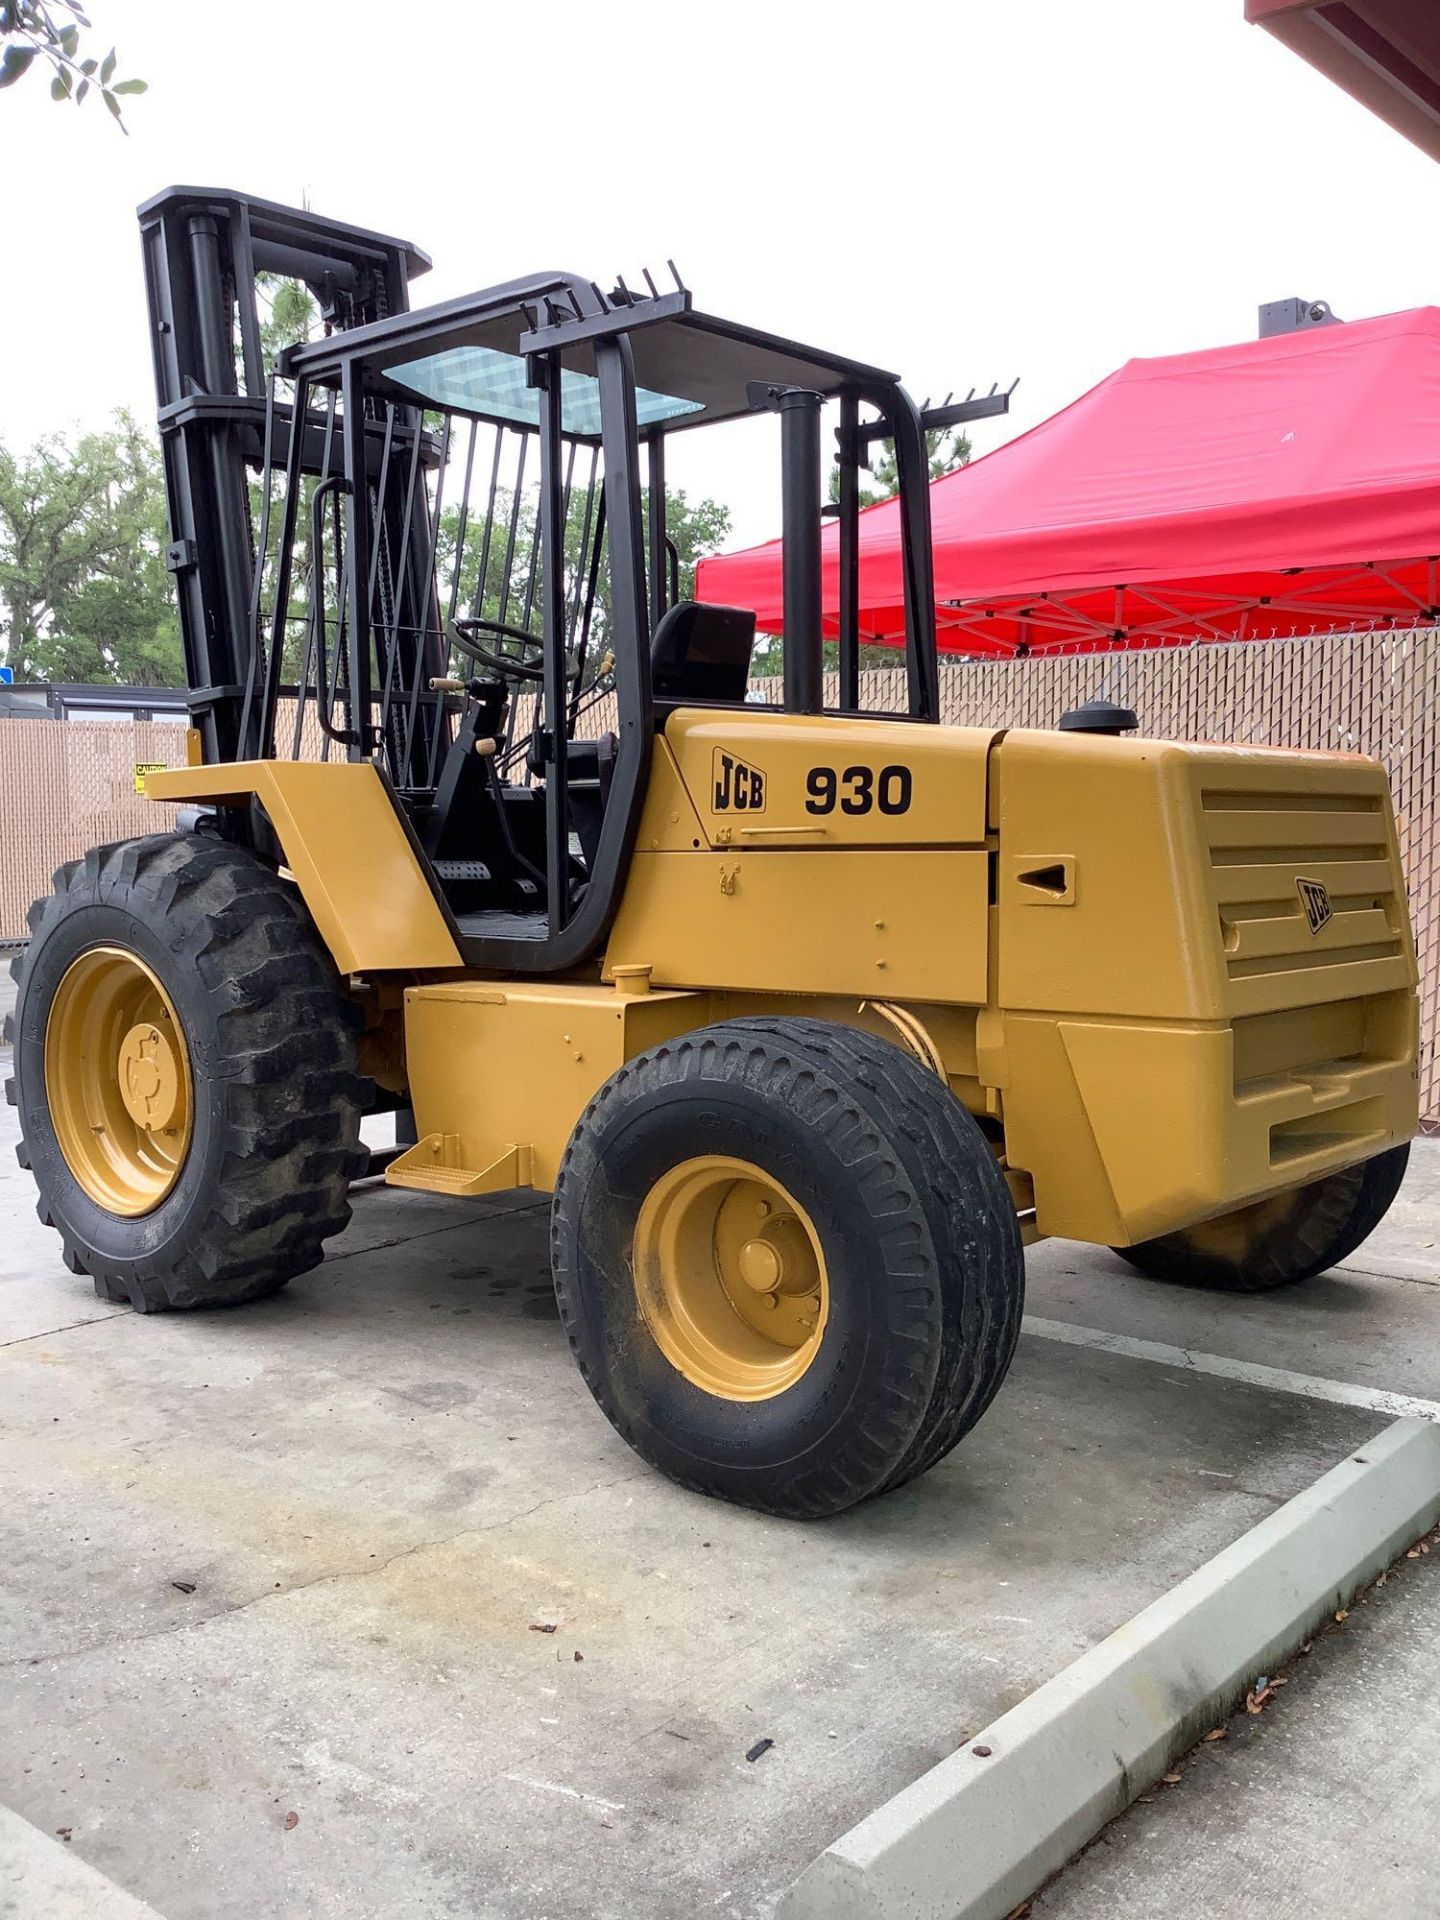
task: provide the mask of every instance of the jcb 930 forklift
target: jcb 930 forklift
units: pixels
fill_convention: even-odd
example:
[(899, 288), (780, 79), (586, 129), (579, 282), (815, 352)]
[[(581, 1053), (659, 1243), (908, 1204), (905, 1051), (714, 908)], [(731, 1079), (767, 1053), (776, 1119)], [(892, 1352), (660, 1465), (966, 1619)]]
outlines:
[[(179, 830), (90, 851), (33, 910), (13, 1029), (22, 1154), (71, 1269), (142, 1312), (248, 1302), (313, 1267), (348, 1219), (366, 1111), (397, 1110), (406, 1143), (384, 1170), (390, 1183), (459, 1197), (524, 1187), (551, 1194), (553, 1279), (569, 1344), (600, 1407), (635, 1450), (684, 1485), (787, 1517), (827, 1516), (923, 1473), (977, 1422), (1007, 1372), (1021, 1320), (1024, 1242), (1045, 1233), (1110, 1245), (1155, 1278), (1247, 1292), (1302, 1280), (1350, 1254), (1391, 1203), (1417, 1122), (1415, 965), (1388, 791), (1378, 765), (1352, 757), (1179, 745), (1079, 727), (1043, 732), (939, 725), (923, 413), (891, 374), (700, 313), (681, 284), (628, 289), (553, 271), (412, 312), (408, 283), (428, 262), (404, 242), (227, 192), (170, 189), (140, 210), (177, 581), (193, 713), (191, 765), (148, 778), (152, 798), (183, 805)], [(665, 519), (669, 437), (760, 412), (780, 446), (784, 537), (783, 705), (748, 698), (754, 616), (681, 599)], [(860, 710), (857, 474), (879, 436), (894, 443), (904, 528), (905, 712)], [(838, 674), (822, 672), (821, 469), (828, 413), (840, 464)], [(307, 285), (324, 332), (266, 366), (261, 289), (277, 274)]]

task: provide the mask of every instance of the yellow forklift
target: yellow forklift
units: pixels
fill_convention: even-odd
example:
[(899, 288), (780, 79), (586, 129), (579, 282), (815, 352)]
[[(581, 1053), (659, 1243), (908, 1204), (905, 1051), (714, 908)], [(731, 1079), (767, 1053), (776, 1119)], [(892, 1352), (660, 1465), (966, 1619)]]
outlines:
[[(939, 725), (925, 433), (961, 415), (917, 408), (893, 374), (698, 312), (688, 290), (542, 273), (412, 312), (408, 284), (428, 262), (405, 242), (228, 192), (174, 188), (140, 210), (192, 720), (190, 766), (148, 777), (150, 796), (183, 806), (178, 830), (88, 852), (33, 910), (13, 1029), (21, 1150), (71, 1269), (142, 1312), (248, 1302), (313, 1267), (350, 1217), (348, 1188), (373, 1165), (359, 1132), (367, 1112), (398, 1113), (389, 1183), (460, 1197), (524, 1187), (551, 1194), (553, 1282), (573, 1353), (602, 1410), (637, 1452), (684, 1485), (787, 1517), (827, 1516), (923, 1473), (975, 1424), (1003, 1380), (1021, 1324), (1024, 1242), (1049, 1233), (1110, 1245), (1154, 1277), (1244, 1292), (1300, 1281), (1350, 1254), (1394, 1199), (1417, 1122), (1415, 965), (1389, 797), (1380, 767), (1354, 758), (1136, 739), (1120, 714), (1079, 709), (1051, 732)], [(778, 443), (784, 522), (783, 703), (751, 700), (752, 613), (683, 599), (665, 512), (669, 439), (758, 413)], [(905, 713), (861, 710), (858, 475), (877, 437), (894, 444), (904, 535)], [(822, 672), (821, 470), (828, 418), (839, 467), (839, 671)], [(306, 284), (324, 333), (266, 363), (261, 291), (277, 274)]]

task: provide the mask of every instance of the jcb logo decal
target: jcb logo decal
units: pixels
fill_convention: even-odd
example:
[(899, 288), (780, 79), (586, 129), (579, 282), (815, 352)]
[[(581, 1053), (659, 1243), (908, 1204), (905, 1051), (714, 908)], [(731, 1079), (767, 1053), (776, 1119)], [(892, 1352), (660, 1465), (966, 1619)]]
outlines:
[(1333, 907), (1325, 884), (1319, 881), (1303, 878), (1297, 878), (1296, 884), (1305, 912), (1310, 933), (1316, 936), (1333, 917)]
[(764, 811), (766, 799), (766, 777), (759, 769), (716, 747), (712, 757), (713, 779), (712, 811), (716, 812), (745, 811), (756, 813)]

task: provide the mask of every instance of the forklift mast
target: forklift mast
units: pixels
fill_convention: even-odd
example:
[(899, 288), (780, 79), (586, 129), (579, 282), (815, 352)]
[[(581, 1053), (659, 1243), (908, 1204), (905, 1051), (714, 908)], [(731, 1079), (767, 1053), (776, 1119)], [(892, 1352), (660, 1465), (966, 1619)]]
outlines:
[[(159, 193), (139, 208), (160, 431), (172, 534), (165, 561), (175, 576), (191, 712), (207, 765), (247, 758), (259, 752), (252, 697), (248, 729), (245, 714), (256, 658), (256, 541), (249, 478), (289, 444), (290, 407), (274, 397), (262, 344), (259, 275), (301, 281), (316, 301), (328, 335), (409, 310), (409, 282), (430, 268), (430, 257), (408, 242), (241, 194), (180, 186)], [(318, 432), (309, 430), (300, 449), (300, 470), (309, 477), (323, 474), (324, 452)]]

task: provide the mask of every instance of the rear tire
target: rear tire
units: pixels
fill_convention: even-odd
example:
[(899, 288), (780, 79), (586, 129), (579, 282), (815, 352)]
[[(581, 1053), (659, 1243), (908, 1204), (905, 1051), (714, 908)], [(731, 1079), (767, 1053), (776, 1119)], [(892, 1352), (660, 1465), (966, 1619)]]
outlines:
[[(632, 1059), (600, 1090), (577, 1126), (559, 1173), (552, 1215), (552, 1260), (559, 1309), (584, 1378), (611, 1423), (645, 1460), (689, 1488), (787, 1518), (830, 1516), (917, 1476), (952, 1448), (988, 1406), (1012, 1359), (1023, 1302), (1023, 1259), (1016, 1214), (1001, 1171), (977, 1126), (946, 1086), (888, 1040), (810, 1019), (755, 1019), (704, 1028)], [(777, 1282), (776, 1329), (814, 1296), (823, 1306), (767, 1349), (765, 1316), (725, 1270), (733, 1203), (754, 1214), (804, 1280)], [(747, 1284), (766, 1286), (763, 1259)], [(734, 1333), (733, 1369), (723, 1349)]]
[[(57, 874), (53, 894), (31, 909), (29, 947), (12, 968), (20, 989), (12, 1023), (15, 1072), (5, 1091), (21, 1117), (20, 1159), (37, 1180), (41, 1221), (59, 1231), (70, 1271), (92, 1275), (98, 1295), (143, 1311), (236, 1304), (274, 1291), (321, 1260), (324, 1241), (349, 1222), (348, 1184), (368, 1163), (358, 1135), (366, 1084), (356, 1072), (355, 1034), (360, 1020), (293, 887), (245, 850), (194, 835), (165, 835), (93, 850)], [(123, 1126), (114, 1059), (101, 1047), (100, 1068), (79, 1077), (56, 1052), (75, 1053), (72, 1033), (107, 1033), (104, 1005), (90, 1029), (65, 1010), (78, 996), (72, 984), (102, 962), (150, 979), (181, 1039), (175, 1053), (189, 1097), (185, 1138), (172, 1175), (148, 1192), (137, 1182), (129, 1212), (105, 1203), (104, 1178), (74, 1145), (96, 1118)], [(67, 1112), (52, 1111), (52, 1088), (63, 1089)]]
[(1299, 1283), (1341, 1263), (1363, 1243), (1387, 1212), (1398, 1191), (1408, 1163), (1408, 1142), (1351, 1167), (1198, 1226), (1114, 1250), (1148, 1277), (1172, 1283), (1238, 1293), (1260, 1293)]

